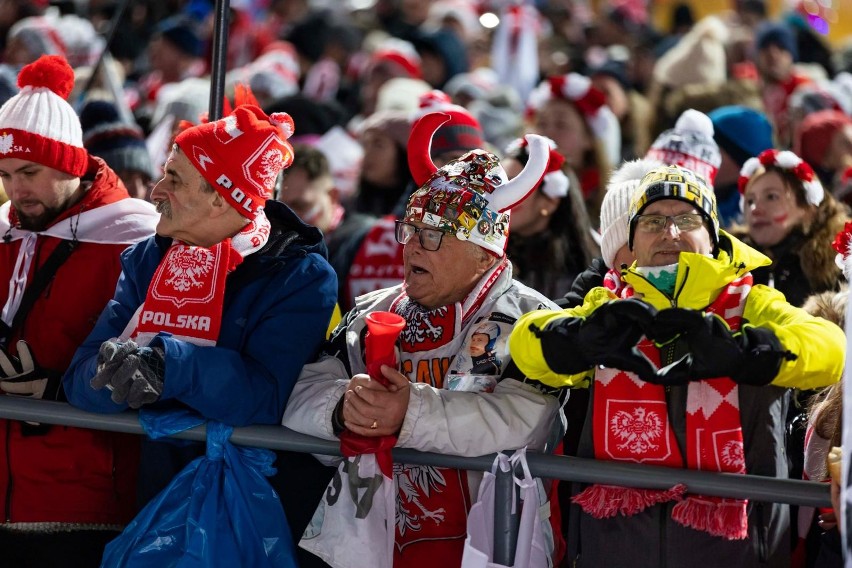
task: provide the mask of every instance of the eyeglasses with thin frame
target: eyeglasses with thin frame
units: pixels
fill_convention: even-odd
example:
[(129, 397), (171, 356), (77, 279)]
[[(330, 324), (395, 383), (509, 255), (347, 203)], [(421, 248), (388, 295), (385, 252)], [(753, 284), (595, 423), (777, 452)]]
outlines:
[(444, 232), (436, 229), (424, 228), (419, 228), (412, 224), (397, 220), (396, 223), (396, 239), (398, 243), (405, 245), (415, 234), (419, 234), (419, 242), (422, 248), (428, 251), (437, 251), (440, 247)]
[(697, 213), (687, 213), (673, 216), (669, 216), (658, 214), (637, 215), (637, 228), (646, 233), (660, 233), (664, 231), (668, 225), (669, 219), (680, 232), (687, 232), (695, 230), (703, 226), (704, 220), (701, 214)]

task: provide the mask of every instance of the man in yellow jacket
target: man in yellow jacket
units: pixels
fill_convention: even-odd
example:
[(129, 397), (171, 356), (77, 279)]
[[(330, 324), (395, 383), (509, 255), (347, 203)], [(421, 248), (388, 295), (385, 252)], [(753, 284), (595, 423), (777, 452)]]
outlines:
[[(784, 426), (789, 388), (811, 389), (836, 382), (842, 374), (846, 342), (841, 328), (790, 305), (779, 291), (753, 284), (750, 270), (771, 263), (768, 258), (719, 229), (714, 193), (701, 176), (675, 165), (648, 172), (632, 197), (629, 213), (629, 244), (637, 262), (620, 268), (625, 287), (619, 297), (603, 287), (590, 290), (582, 306), (566, 311), (534, 311), (519, 319), (510, 338), (510, 352), (521, 372), (552, 387), (591, 388), (590, 406), (581, 435), (578, 456), (708, 471), (786, 477)], [(789, 512), (786, 505), (694, 495), (678, 484), (666, 491), (578, 484), (573, 490), (568, 551), (580, 566), (688, 566), (701, 550), (701, 566), (786, 566), (789, 561)]]

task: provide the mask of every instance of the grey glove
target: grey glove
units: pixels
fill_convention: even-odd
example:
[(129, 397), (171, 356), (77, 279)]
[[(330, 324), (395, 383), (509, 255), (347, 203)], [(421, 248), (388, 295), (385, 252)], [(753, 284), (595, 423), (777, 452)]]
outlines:
[(132, 408), (137, 409), (146, 404), (156, 402), (162, 394), (164, 385), (165, 364), (164, 351), (159, 347), (140, 347), (131, 341), (124, 342), (108, 341), (101, 346), (98, 357), (98, 372), (89, 383), (96, 391), (106, 387), (112, 391), (111, 399), (118, 404), (126, 403)]

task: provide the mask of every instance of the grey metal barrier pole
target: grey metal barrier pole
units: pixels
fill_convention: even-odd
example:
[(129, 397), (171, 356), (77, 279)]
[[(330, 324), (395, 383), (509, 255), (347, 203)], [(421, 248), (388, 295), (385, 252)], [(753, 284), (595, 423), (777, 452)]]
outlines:
[[(569, 457), (528, 453), (527, 460), (532, 475), (546, 478), (647, 488), (666, 489), (678, 483), (684, 483), (692, 493), (715, 496), (822, 507), (831, 506), (829, 485), (823, 483), (748, 475), (717, 473)], [(116, 414), (98, 414), (85, 412), (64, 403), (0, 396), (0, 418), (56, 424), (127, 433), (143, 434), (136, 412), (128, 411)], [(280, 426), (269, 425), (235, 428), (231, 441), (235, 444), (328, 455), (340, 455), (339, 442), (323, 440), (296, 433)], [(429, 465), (477, 471), (490, 471), (496, 454), (469, 458), (397, 448), (393, 450), (394, 462), (418, 465)], [(206, 440), (206, 429), (202, 426), (174, 436), (178, 438), (202, 441)]]
[(519, 517), (517, 508), (512, 505), (518, 503), (519, 490), (514, 481), (514, 472), (512, 468), (505, 472), (497, 466), (495, 473), (495, 484), (493, 562), (511, 567), (514, 563), (519, 525)]

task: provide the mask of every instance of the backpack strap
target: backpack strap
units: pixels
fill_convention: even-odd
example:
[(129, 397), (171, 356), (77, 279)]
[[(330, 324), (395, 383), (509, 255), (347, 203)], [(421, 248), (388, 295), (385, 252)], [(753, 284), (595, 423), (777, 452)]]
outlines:
[(0, 345), (6, 346), (13, 334), (21, 328), (29, 312), (37, 299), (46, 288), (55, 275), (58, 269), (70, 256), (78, 244), (76, 241), (62, 240), (45, 262), (36, 272), (33, 279), (27, 287), (22, 297), (20, 306), (14, 316), (12, 323), (8, 325), (0, 320)]

